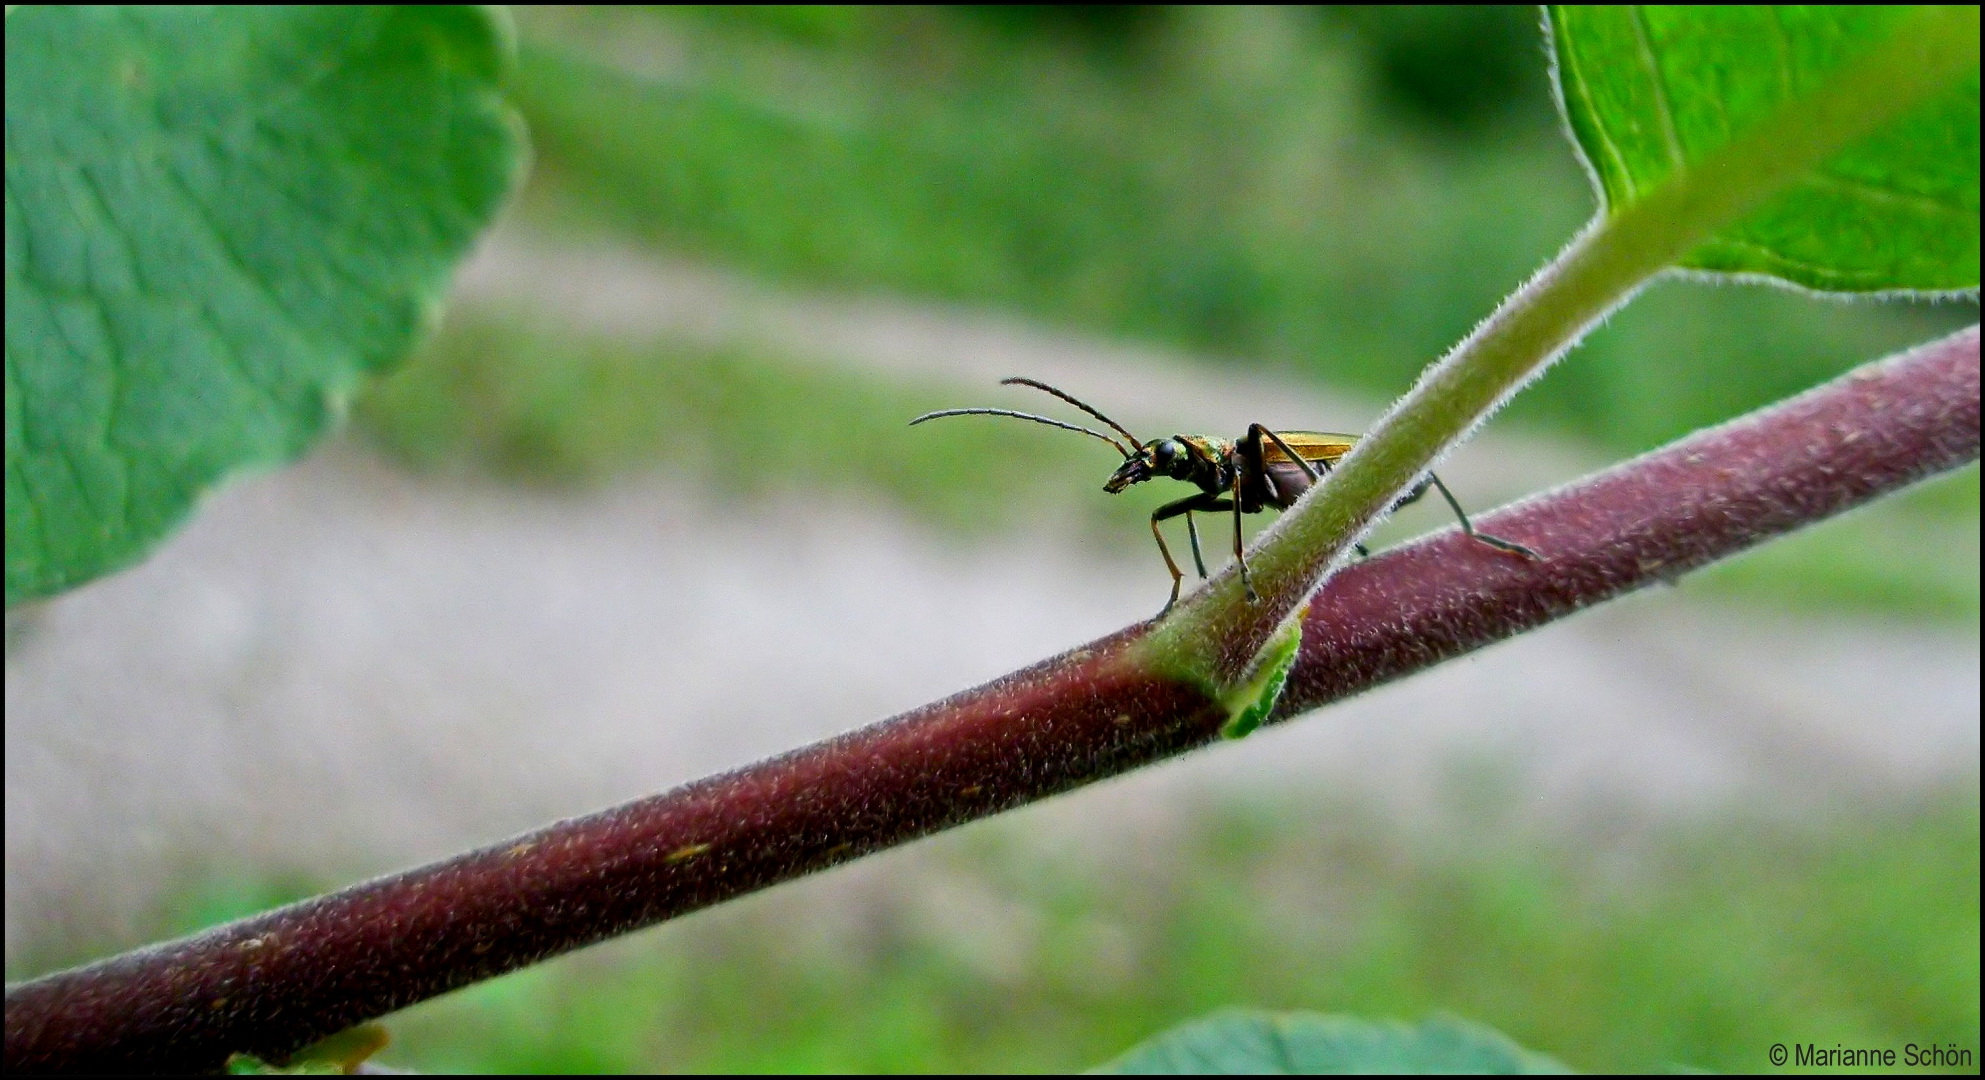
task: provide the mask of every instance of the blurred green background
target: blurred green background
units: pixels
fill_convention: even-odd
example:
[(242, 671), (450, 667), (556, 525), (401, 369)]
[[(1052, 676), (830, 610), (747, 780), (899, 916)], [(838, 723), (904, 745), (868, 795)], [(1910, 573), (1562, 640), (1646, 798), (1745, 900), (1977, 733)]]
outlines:
[[(513, 225), (567, 242), (634, 243), (806, 292), (875, 293), (1002, 310), (1054, 327), (1165, 345), (1203, 357), (1209, 381), (1240, 365), (1388, 399), (1570, 239), (1595, 204), (1553, 110), (1534, 8), (1181, 9), (1020, 7), (935, 10), (815, 8), (525, 9), (515, 92), (539, 156)], [(809, 938), (787, 892), (754, 898), (460, 993), (394, 1018), (387, 1062), (429, 1070), (1070, 1070), (1097, 1063), (1167, 1026), (1230, 1003), (1404, 1017), (1456, 1011), (1583, 1069), (1760, 1069), (1771, 1041), (1978, 1044), (1978, 796), (1973, 782), (1851, 815), (1794, 821), (1764, 811), (1598, 838), (1456, 828), (1431, 838), (1335, 805), (1210, 806), (1169, 865), (1135, 867), (1030, 849), (996, 821), (930, 842), (1002, 917), (946, 933), (886, 907), (854, 938)], [(365, 435), (414, 468), (586, 487), (638, 469), (679, 469), (741, 499), (774, 485), (875, 493), (937, 527), (963, 534), (1026, 526), (1047, 476), (1077, 476), (1085, 529), (1137, 537), (1143, 510), (1099, 498), (1095, 447), (976, 424), (904, 434), (902, 419), (968, 392), (941, 372), (914, 378), (828, 367), (754, 344), (622, 342), (595, 328), (471, 307), (455, 310), (430, 348), (358, 406)], [(1833, 304), (1775, 289), (1660, 283), (1620, 313), (1497, 418), (1604, 463), (1801, 390), (1874, 356), (1976, 320), (1975, 304)], [(1690, 579), (1684, 589), (1726, 602), (1976, 627), (1979, 482), (1976, 466)], [(181, 931), (339, 882), (197, 877), (157, 921)]]
[[(801, 289), (896, 295), (1004, 310), (1051, 325), (1189, 350), (1213, 365), (1252, 366), (1388, 400), (1565, 244), (1596, 206), (1552, 105), (1537, 11), (1527, 8), (1156, 9), (1048, 7), (932, 10), (821, 8), (525, 10), (517, 93), (539, 155), (518, 215), (525, 228), (566, 238), (639, 243)], [(532, 324), (462, 308), (425, 356), (362, 406), (361, 419), (383, 445), (429, 468), (453, 463), (541, 481), (581, 484), (657, 463), (707, 478), (713, 490), (842, 485), (877, 492), (954, 529), (1026, 528), (1043, 493), (1079, 491), (1076, 510), (1098, 535), (1124, 536), (1151, 508), (1092, 497), (1095, 447), (978, 424), (903, 430), (895, 418), (989, 393), (936, 374), (920, 385), (823, 368), (764, 348), (617, 342), (576, 326)], [(1976, 303), (1833, 303), (1760, 285), (1720, 288), (1658, 282), (1513, 401), (1496, 422), (1562, 438), (1597, 463), (1628, 456), (1806, 388), (1872, 357), (1976, 321)], [(1696, 576), (1688, 587), (1788, 606), (1902, 612), (1976, 621), (1979, 606), (1977, 550), (1979, 496), (1976, 467)], [(685, 446), (736, 446), (744, 433), (766, 452), (683, 454)]]

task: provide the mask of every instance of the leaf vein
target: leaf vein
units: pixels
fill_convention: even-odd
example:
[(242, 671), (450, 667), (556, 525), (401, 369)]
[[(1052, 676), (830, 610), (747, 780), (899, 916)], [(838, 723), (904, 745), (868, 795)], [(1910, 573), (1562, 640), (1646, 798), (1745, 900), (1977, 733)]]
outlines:
[(1649, 77), (1656, 102), (1656, 118), (1673, 167), (1677, 173), (1687, 170), (1687, 162), (1675, 124), (1668, 88), (1661, 68), (1653, 49), (1645, 19), (1645, 8), (1641, 5), (1634, 5), (1629, 9), (1637, 47), (1643, 64)]
[(1822, 173), (1817, 173), (1802, 179), (1805, 186), (1831, 189), (1876, 201), (1940, 216), (1952, 216), (1967, 221), (1976, 220), (1979, 208), (1946, 203), (1918, 193), (1898, 191), (1858, 179), (1841, 177)]

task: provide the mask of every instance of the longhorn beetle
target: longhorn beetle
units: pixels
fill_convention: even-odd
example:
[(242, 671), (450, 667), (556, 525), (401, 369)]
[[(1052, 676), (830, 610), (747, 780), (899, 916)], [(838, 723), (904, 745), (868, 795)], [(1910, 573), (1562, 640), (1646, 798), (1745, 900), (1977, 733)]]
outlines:
[[(942, 417), (968, 415), (1010, 416), (1089, 435), (1113, 445), (1126, 459), (1103, 486), (1109, 494), (1148, 480), (1165, 477), (1194, 484), (1200, 492), (1161, 506), (1150, 516), (1151, 528), (1172, 580), (1172, 590), (1161, 616), (1177, 601), (1183, 576), (1171, 555), (1159, 527), (1161, 521), (1185, 515), (1195, 566), (1201, 579), (1208, 577), (1192, 513), (1233, 510), (1234, 551), (1249, 601), (1257, 600), (1242, 546), (1241, 516), (1271, 507), (1287, 510), (1319, 477), (1318, 466), (1326, 473), (1358, 442), (1355, 435), (1295, 430), (1278, 433), (1255, 422), (1238, 441), (1185, 433), (1145, 443), (1098, 410), (1055, 387), (1023, 376), (1004, 379), (1001, 385), (1022, 385), (1048, 392), (1109, 426), (1128, 443), (1093, 429), (1034, 414), (995, 408), (963, 408), (929, 412), (911, 421), (911, 425)], [(1447, 486), (1431, 471), (1391, 507), (1395, 510), (1420, 499), (1431, 486), (1452, 507), (1466, 536), (1497, 550), (1535, 561), (1540, 556), (1524, 545), (1477, 531)], [(1369, 554), (1362, 545), (1355, 545), (1359, 555)]]

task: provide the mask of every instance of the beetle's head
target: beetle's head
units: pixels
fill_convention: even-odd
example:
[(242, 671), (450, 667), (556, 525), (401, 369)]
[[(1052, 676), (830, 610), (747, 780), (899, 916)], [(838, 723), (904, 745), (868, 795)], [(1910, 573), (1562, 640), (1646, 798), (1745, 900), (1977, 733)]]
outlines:
[(1147, 442), (1132, 456), (1126, 459), (1105, 484), (1104, 490), (1112, 494), (1120, 492), (1130, 486), (1161, 476), (1183, 479), (1191, 468), (1190, 454), (1182, 442), (1175, 437)]

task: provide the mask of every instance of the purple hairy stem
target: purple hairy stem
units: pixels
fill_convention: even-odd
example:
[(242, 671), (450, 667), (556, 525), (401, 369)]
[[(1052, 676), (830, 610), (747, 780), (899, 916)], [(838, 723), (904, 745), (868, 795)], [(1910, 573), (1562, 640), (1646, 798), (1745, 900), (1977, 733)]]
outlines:
[(1508, 558), (1451, 530), (1336, 574), (1311, 599), (1298, 658), (1269, 723), (1327, 704), (1647, 585), (1664, 581), (1976, 459), (1979, 451), (1979, 334), (1976, 326), (1884, 361), (1871, 363), (1815, 389), (1476, 521), (1482, 531), (1519, 540), (1545, 556), (1537, 563)]
[[(482, 849), (204, 932), (8, 988), (5, 1066), (11, 1071), (185, 1071), (218, 1069), (233, 1051), (277, 1061), (321, 1037), (466, 984), (1179, 753), (1215, 739), (1229, 710), (1202, 688), (1149, 673), (1136, 647), (1149, 624), (1136, 626), (994, 682), (833, 740)], [(1485, 531), (1522, 541), (1545, 556), (1534, 564), (1507, 558), (1449, 532), (1339, 571), (1310, 602), (1298, 659), (1272, 718), (1282, 720), (1587, 606), (1689, 570), (1976, 458), (1979, 450), (1979, 336), (1975, 327), (1480, 521)]]

